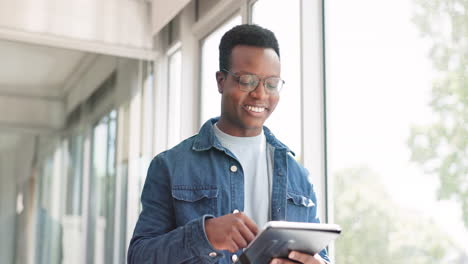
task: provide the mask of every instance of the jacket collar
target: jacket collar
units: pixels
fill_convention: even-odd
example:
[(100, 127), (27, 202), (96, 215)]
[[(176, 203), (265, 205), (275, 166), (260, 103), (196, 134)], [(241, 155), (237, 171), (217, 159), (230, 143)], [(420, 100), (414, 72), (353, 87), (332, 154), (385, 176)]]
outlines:
[[(196, 136), (193, 144), (192, 149), (196, 151), (203, 151), (208, 150), (213, 147), (220, 150), (226, 150), (221, 144), (215, 135), (213, 129), (213, 125), (219, 120), (219, 116), (215, 118), (212, 118), (205, 122)], [(290, 150), (286, 145), (279, 141), (267, 127), (263, 125), (263, 129), (266, 139), (267, 143), (268, 143), (276, 149), (280, 150), (284, 150), (290, 153), (295, 156), (295, 153)]]

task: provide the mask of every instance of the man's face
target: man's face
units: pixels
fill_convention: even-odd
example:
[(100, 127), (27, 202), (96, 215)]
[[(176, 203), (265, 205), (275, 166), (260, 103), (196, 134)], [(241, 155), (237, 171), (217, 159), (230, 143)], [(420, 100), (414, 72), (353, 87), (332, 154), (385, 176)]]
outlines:
[(279, 100), (279, 94), (269, 94), (264, 86), (263, 80), (268, 77), (276, 76), (280, 77), (280, 61), (278, 56), (273, 49), (242, 45), (238, 45), (232, 49), (231, 58), (231, 69), (226, 69), (237, 75), (246, 74), (255, 74), (261, 78), (259, 85), (254, 91), (248, 92), (239, 89), (239, 84), (236, 78), (230, 74), (217, 72), (218, 91), (222, 94), (221, 111), (221, 117), (218, 123), (218, 127), (224, 132), (234, 136), (255, 136), (260, 134), (264, 123), (274, 110)]

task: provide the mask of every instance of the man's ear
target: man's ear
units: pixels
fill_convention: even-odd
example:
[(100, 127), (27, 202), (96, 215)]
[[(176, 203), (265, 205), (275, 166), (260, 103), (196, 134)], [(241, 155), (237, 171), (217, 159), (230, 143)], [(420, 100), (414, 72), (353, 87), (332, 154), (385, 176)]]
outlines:
[(218, 92), (222, 94), (223, 93), (225, 78), (226, 80), (226, 75), (222, 72), (221, 71), (217, 71), (216, 74), (216, 79), (218, 88)]

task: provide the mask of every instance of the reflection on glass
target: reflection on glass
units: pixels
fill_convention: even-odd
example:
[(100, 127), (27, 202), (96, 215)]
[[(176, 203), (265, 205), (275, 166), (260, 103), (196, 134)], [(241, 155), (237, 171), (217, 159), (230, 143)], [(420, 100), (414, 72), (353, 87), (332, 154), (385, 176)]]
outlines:
[(53, 190), (54, 168), (54, 156), (50, 155), (46, 159), (43, 165), (39, 178), (38, 201), (39, 205), (37, 211), (36, 234), (35, 263), (43, 264), (50, 263), (57, 264), (61, 263), (62, 253), (61, 241), (62, 235), (62, 229), (59, 221), (60, 220), (53, 216), (53, 210), (57, 207), (58, 203), (52, 199), (52, 192), (57, 190)]
[(118, 249), (119, 253), (118, 260), (116, 260), (120, 263), (125, 263), (127, 259), (125, 259), (127, 248), (127, 242), (126, 244), (127, 238), (126, 234), (127, 226), (127, 208), (128, 186), (127, 188), (128, 180), (128, 163), (125, 161), (118, 165), (120, 167), (118, 170), (120, 173), (121, 182), (120, 187), (121, 193), (120, 216), (116, 216), (120, 218), (120, 226), (118, 229), (120, 233), (120, 240), (118, 244), (119, 245)]
[[(345, 232), (336, 242), (336, 263), (345, 263), (465, 263), (468, 259), (468, 221), (464, 222), (461, 208), (463, 203), (468, 203), (466, 179), (466, 145), (460, 144), (459, 138), (467, 138), (466, 130), (460, 129), (468, 121), (467, 116), (454, 109), (466, 109), (466, 87), (460, 81), (466, 73), (466, 65), (461, 58), (466, 55), (466, 49), (445, 49), (446, 45), (455, 47), (467, 42), (466, 27), (468, 21), (466, 17), (442, 8), (441, 1), (433, 1), (430, 6), (424, 1), (403, 0), (382, 2), (360, 0), (356, 1), (326, 1), (327, 114), (328, 166), (332, 197), (334, 221), (342, 226)], [(446, 32), (456, 32), (458, 27), (459, 33), (455, 38), (444, 38)], [(453, 1), (463, 7), (467, 11), (467, 1)], [(447, 169), (453, 164), (456, 169)], [(426, 38), (421, 37), (422, 30)], [(448, 159), (447, 167), (443, 166)]]
[(168, 113), (168, 149), (174, 146), (180, 142), (181, 116), (181, 88), (182, 90), (181, 83), (182, 74), (181, 63), (181, 51), (180, 49), (169, 56), (169, 88), (168, 92), (169, 96)]
[(202, 41), (201, 56), (201, 118), (200, 122), (203, 123), (210, 118), (220, 116), (220, 106), (221, 98), (218, 92), (215, 75), (219, 68), (219, 51), (218, 47), (223, 34), (234, 26), (241, 24), (241, 17), (237, 15), (226, 22), (209, 35)]
[(82, 194), (82, 169), (83, 147), (83, 137), (80, 135), (74, 135), (69, 138), (69, 150), (68, 148), (69, 157), (68, 176), (67, 181), (66, 202), (66, 206), (65, 210), (67, 215), (81, 215), (82, 205), (81, 206)]
[(115, 193), (115, 151), (116, 129), (116, 111), (114, 110), (102, 118), (93, 129), (92, 175), (90, 183), (90, 211), (91, 219), (89, 223), (89, 231), (88, 233), (90, 242), (88, 248), (88, 262), (93, 263), (113, 263), (113, 247), (114, 243), (113, 238), (114, 229)]
[(62, 252), (63, 256), (63, 263), (78, 263), (83, 262), (82, 253), (83, 238), (85, 234), (82, 215), (82, 204), (83, 182), (83, 136), (78, 133), (73, 133), (67, 140), (68, 144), (64, 144), (67, 146), (68, 160), (68, 166), (66, 182), (66, 188), (63, 193), (66, 200), (65, 211), (61, 219), (63, 230), (63, 248)]
[(146, 76), (143, 85), (142, 92), (142, 96), (141, 103), (143, 104), (142, 108), (141, 127), (141, 132), (140, 149), (142, 155), (151, 155), (152, 151), (152, 145), (153, 127), (154, 129), (153, 122), (154, 114), (153, 107), (154, 93), (153, 95), (154, 83), (154, 79), (153, 62), (145, 62), (145, 68)]
[(278, 138), (291, 148), (296, 153), (296, 159), (301, 160), (301, 145), (301, 76), (300, 17), (300, 0), (287, 1), (275, 0), (258, 0), (252, 7), (252, 22), (269, 29), (274, 32), (279, 42), (281, 59), (281, 76), (286, 82), (280, 94), (281, 98), (275, 111), (267, 121), (266, 124)]

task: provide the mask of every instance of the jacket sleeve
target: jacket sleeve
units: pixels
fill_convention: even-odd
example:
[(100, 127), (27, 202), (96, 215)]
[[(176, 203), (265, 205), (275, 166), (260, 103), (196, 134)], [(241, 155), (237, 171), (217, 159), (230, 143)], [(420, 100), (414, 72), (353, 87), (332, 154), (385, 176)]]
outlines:
[(202, 260), (207, 263), (214, 263), (224, 256), (220, 251), (215, 250), (211, 245), (207, 238), (204, 228), (205, 219), (214, 216), (206, 215), (191, 221), (182, 226), (176, 226), (171, 190), (169, 172), (164, 159), (164, 154), (160, 154), (151, 162), (141, 197), (142, 207), (142, 211), (137, 222), (129, 247), (127, 260), (129, 264), (136, 263), (181, 263), (193, 259)]

